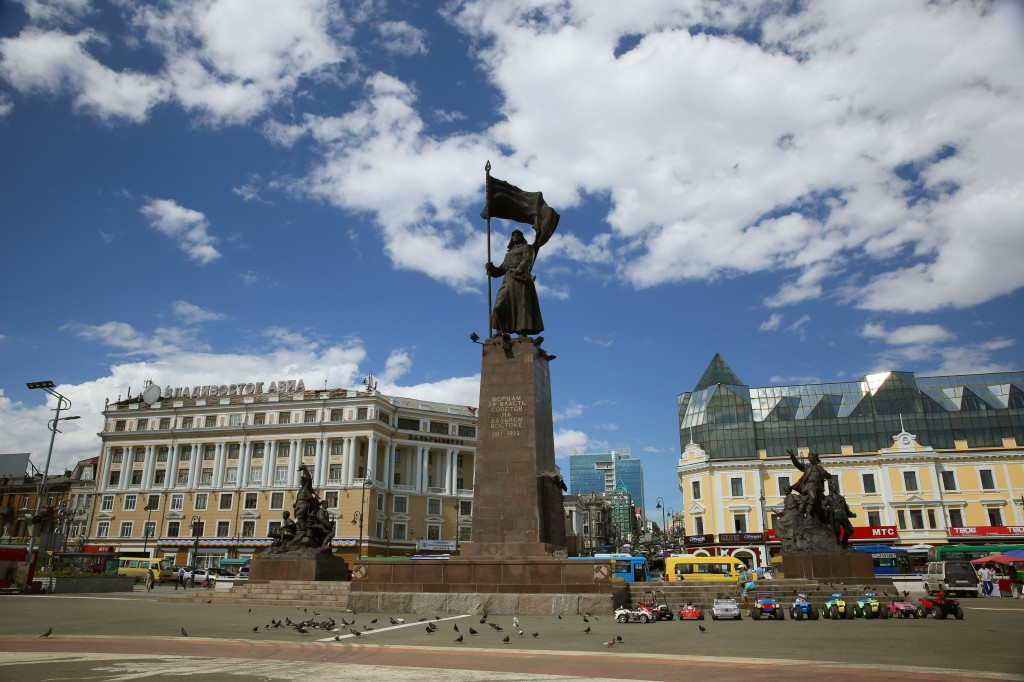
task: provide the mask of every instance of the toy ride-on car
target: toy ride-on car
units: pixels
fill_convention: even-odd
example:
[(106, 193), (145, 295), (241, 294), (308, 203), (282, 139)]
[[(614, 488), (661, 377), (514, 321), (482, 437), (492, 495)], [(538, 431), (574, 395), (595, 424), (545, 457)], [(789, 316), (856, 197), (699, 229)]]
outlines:
[(773, 592), (757, 592), (754, 605), (752, 609), (752, 619), (759, 620), (763, 617), (770, 619), (781, 620), (785, 620), (784, 611), (777, 601)]
[(960, 606), (958, 600), (946, 597), (944, 592), (939, 591), (935, 596), (920, 598), (920, 604), (917, 608), (917, 613), (920, 618), (924, 618), (930, 615), (937, 619), (944, 619), (951, 614), (956, 619), (961, 621), (964, 617), (964, 611)]
[(861, 617), (867, 619), (880, 618), (884, 619), (888, 617), (888, 610), (884, 605), (879, 603), (875, 597), (875, 593), (869, 592), (863, 595), (855, 604), (853, 608), (855, 617)]
[(801, 620), (805, 617), (810, 620), (817, 620), (819, 616), (819, 612), (813, 605), (809, 603), (805, 594), (798, 594), (793, 604), (790, 609), (790, 615), (793, 620)]
[(916, 606), (910, 602), (890, 600), (885, 606), (888, 611), (889, 618), (913, 618), (915, 619), (919, 617)]
[(734, 598), (724, 596), (715, 598), (711, 610), (711, 616), (712, 620), (717, 620), (723, 618), (742, 620), (742, 615), (738, 604)]
[(681, 606), (679, 613), (679, 618), (682, 620), (704, 620), (704, 614), (698, 607), (691, 602), (688, 602)]
[(674, 616), (672, 611), (668, 604), (663, 592), (659, 590), (648, 590), (644, 591), (642, 599), (638, 600), (638, 606), (645, 608), (655, 615), (655, 620), (663, 619), (666, 620), (672, 620)]
[(643, 607), (637, 607), (633, 608), (625, 607), (621, 607), (615, 610), (615, 617), (618, 623), (638, 622), (646, 624), (655, 620), (656, 616), (649, 610)]
[(825, 619), (837, 620), (838, 619), (848, 619), (852, 620), (854, 617), (854, 610), (852, 605), (848, 605), (842, 593), (833, 593), (832, 598), (828, 600), (822, 610), (822, 617)]

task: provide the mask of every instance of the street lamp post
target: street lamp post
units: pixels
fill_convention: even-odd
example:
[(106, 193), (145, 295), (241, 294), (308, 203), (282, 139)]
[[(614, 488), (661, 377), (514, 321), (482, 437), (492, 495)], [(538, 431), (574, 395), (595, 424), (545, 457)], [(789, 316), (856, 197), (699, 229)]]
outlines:
[(200, 520), (198, 516), (193, 516), (191, 520), (192, 533), (194, 538), (193, 545), (193, 558), (192, 562), (193, 572), (197, 568), (200, 536)]
[(665, 508), (663, 505), (664, 501), (662, 497), (656, 497), (656, 509), (660, 509), (662, 513), (662, 520), (663, 522), (661, 528), (662, 541), (664, 542), (666, 536), (665, 515)]
[(675, 535), (675, 511), (671, 508), (666, 508), (667, 518), (672, 519), (673, 521), (673, 526), (671, 530), (666, 527), (666, 532), (668, 536), (670, 542), (672, 542)]
[[(37, 530), (42, 521), (40, 512), (48, 476), (48, 470), (51, 460), (58, 423), (61, 419), (60, 411), (70, 409), (71, 401), (55, 390), (55, 384), (51, 381), (39, 381), (26, 383), (28, 389), (40, 389), (57, 398), (57, 405), (54, 419), (49, 422), (49, 427), (51, 431), (51, 437), (47, 456), (43, 470), (30, 530), (30, 538), (26, 554), (27, 563), (33, 563), (33, 554), (35, 547)], [(79, 416), (63, 417), (64, 420), (78, 419)]]
[(145, 511), (147, 511), (147, 519), (146, 523), (144, 527), (144, 547), (143, 551), (148, 557), (148, 539), (150, 535), (150, 523), (152, 510), (151, 506), (147, 503), (144, 508)]
[(455, 542), (454, 553), (458, 552), (458, 546), (460, 529), (459, 520), (461, 508), (460, 500), (456, 499), (454, 502), (455, 514), (454, 518), (455, 532), (455, 536), (454, 538)]
[(362, 481), (362, 490), (360, 511), (358, 520), (359, 530), (359, 542), (357, 548), (357, 560), (362, 558), (363, 534), (363, 522), (365, 505), (366, 491), (368, 487), (372, 486), (372, 479), (367, 475)]

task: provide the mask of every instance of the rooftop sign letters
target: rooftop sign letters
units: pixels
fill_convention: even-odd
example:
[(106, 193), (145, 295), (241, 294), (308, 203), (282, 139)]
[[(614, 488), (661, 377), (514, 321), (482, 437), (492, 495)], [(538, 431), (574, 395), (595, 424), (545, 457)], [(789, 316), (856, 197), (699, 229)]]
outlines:
[(167, 387), (163, 389), (162, 397), (166, 399), (175, 398), (193, 398), (224, 397), (238, 395), (275, 394), (282, 393), (296, 393), (305, 391), (304, 380), (292, 380), (272, 381), (264, 391), (265, 382), (245, 383), (239, 383), (227, 385), (206, 385), (190, 387)]

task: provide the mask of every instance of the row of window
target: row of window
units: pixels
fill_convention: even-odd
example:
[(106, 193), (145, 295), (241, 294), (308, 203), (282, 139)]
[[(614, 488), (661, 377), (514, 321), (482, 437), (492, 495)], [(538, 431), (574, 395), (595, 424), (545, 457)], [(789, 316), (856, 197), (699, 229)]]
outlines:
[[(952, 470), (944, 470), (940, 472), (943, 491), (948, 492), (956, 492), (960, 490), (958, 484), (956, 472)], [(996, 491), (994, 472), (990, 469), (978, 469), (981, 491)], [(908, 470), (903, 472), (904, 492), (916, 492), (920, 490), (916, 471)], [(862, 489), (864, 494), (874, 494), (878, 492), (874, 473), (861, 473)], [(744, 479), (740, 477), (731, 477), (730, 482), (730, 493), (732, 497), (744, 497)], [(778, 496), (786, 496), (786, 490), (791, 484), (791, 476), (777, 476)], [(701, 499), (701, 484), (699, 480), (691, 481), (691, 489), (692, 499)], [(836, 482), (837, 488), (839, 483), (837, 478)]]
[[(193, 537), (191, 523), (179, 521), (167, 521), (165, 538)], [(397, 540), (408, 540), (416, 530), (409, 527), (407, 523), (396, 521), (391, 524), (390, 539)], [(252, 520), (242, 520), (237, 537), (246, 538), (256, 538), (256, 521)], [(221, 520), (216, 522), (215, 538), (232, 538), (231, 521)], [(135, 526), (133, 521), (122, 521), (119, 526), (117, 538), (132, 538)], [(426, 532), (423, 537), (429, 540), (442, 540), (440, 524), (427, 524)], [(111, 521), (98, 521), (95, 537), (102, 538), (111, 537)], [(156, 536), (156, 521), (142, 523), (142, 538), (152, 538)], [(282, 521), (268, 521), (267, 526), (267, 533), (264, 537), (274, 537), (280, 528)], [(199, 537), (203, 537), (205, 532), (205, 523), (201, 521), (196, 523), (196, 532)], [(384, 522), (377, 522), (377, 538), (384, 538)], [(351, 530), (338, 526), (336, 521), (335, 534), (350, 534)], [(467, 534), (459, 540), (469, 539)]]
[[(143, 510), (149, 512), (160, 511), (161, 495), (157, 494), (141, 495), (129, 494), (123, 496), (122, 511), (137, 511), (139, 502), (145, 502)], [(236, 493), (214, 493), (218, 511), (229, 511), (233, 509)], [(258, 510), (260, 493), (256, 492), (237, 493), (241, 498), (242, 510)], [(392, 506), (391, 513), (402, 514), (408, 513), (409, 505), (409, 497), (404, 495), (392, 495)], [(210, 501), (208, 493), (195, 493), (193, 500), (193, 511), (204, 511), (208, 509)], [(169, 511), (185, 511), (185, 494), (171, 494), (169, 498)], [(285, 492), (270, 492), (269, 509), (284, 510)], [(427, 515), (442, 515), (442, 498), (427, 497)], [(114, 512), (115, 495), (102, 495), (100, 512)], [(338, 491), (328, 491), (323, 494), (329, 508), (338, 508), (339, 495)], [(467, 500), (459, 500), (459, 514), (470, 515), (472, 510), (472, 502)], [(376, 504), (378, 511), (383, 511), (385, 495), (376, 495)], [(372, 492), (370, 504), (374, 505)]]
[[(288, 466), (277, 466), (274, 472), (273, 485), (289, 485)], [(263, 485), (263, 467), (250, 467), (248, 485)], [(342, 465), (330, 465), (327, 483), (332, 484), (340, 484), (342, 480)], [(202, 486), (212, 486), (214, 481), (214, 472), (212, 468), (201, 468), (198, 484)], [(239, 480), (237, 467), (227, 467), (222, 485), (228, 486), (237, 484)], [(143, 471), (134, 469), (131, 473), (130, 486), (139, 487), (143, 482)], [(162, 469), (154, 471), (153, 486), (163, 486), (166, 481), (166, 472)], [(108, 485), (113, 487), (120, 483), (120, 471), (111, 471), (108, 477)], [(175, 483), (182, 486), (187, 485), (189, 472), (185, 470), (178, 472)], [(392, 484), (403, 485), (403, 478), (401, 472), (394, 472)], [(465, 489), (464, 477), (460, 476), (456, 478), (456, 489)], [(434, 473), (428, 473), (427, 488), (434, 487)], [(357, 472), (356, 479), (364, 479), (365, 471), (361, 465)], [(315, 476), (315, 467), (309, 463), (308, 468), (311, 476)]]
[[(922, 530), (927, 529), (938, 529), (936, 510), (932, 508), (923, 509), (896, 509), (898, 529), (907, 530), (909, 517), (909, 528), (913, 530)], [(733, 532), (742, 533), (748, 532), (747, 514), (741, 512), (733, 513)], [(986, 508), (988, 526), (1003, 526), (1002, 510), (994, 507)], [(964, 522), (962, 510), (958, 509), (948, 509), (949, 527), (964, 527)], [(865, 510), (866, 516), (866, 526), (875, 527), (883, 525), (880, 510)], [(693, 534), (698, 535), (704, 534), (704, 520), (702, 516), (693, 516)], [(772, 528), (777, 526), (777, 515), (773, 512), (771, 522)]]
[[(245, 415), (237, 412), (220, 418), (216, 415), (198, 416), (184, 416), (180, 418), (180, 429), (230, 427), (239, 427), (246, 424)], [(288, 410), (274, 413), (259, 412), (252, 414), (252, 425), (258, 426), (276, 423), (282, 425), (293, 423), (293, 413)], [(452, 434), (452, 426), (447, 422), (430, 420), (427, 428), (430, 433), (448, 435)], [(421, 423), (419, 419), (401, 417), (396, 420), (398, 429), (416, 431), (421, 431)], [(308, 410), (301, 413), (301, 422), (296, 419), (294, 423), (315, 424), (321, 422), (319, 410)], [(471, 425), (457, 424), (454, 432), (461, 437), (476, 438), (476, 427)], [(172, 417), (163, 417), (156, 420), (158, 430), (170, 430), (172, 426)], [(372, 416), (369, 408), (361, 407), (356, 409), (356, 421), (365, 421)], [(328, 422), (344, 422), (342, 409), (330, 409)], [(148, 431), (151, 423), (149, 419), (141, 418), (136, 421), (135, 431)], [(115, 420), (114, 425), (114, 432), (126, 432), (128, 425), (128, 420)], [(388, 412), (377, 411), (377, 420), (390, 424), (391, 416)]]

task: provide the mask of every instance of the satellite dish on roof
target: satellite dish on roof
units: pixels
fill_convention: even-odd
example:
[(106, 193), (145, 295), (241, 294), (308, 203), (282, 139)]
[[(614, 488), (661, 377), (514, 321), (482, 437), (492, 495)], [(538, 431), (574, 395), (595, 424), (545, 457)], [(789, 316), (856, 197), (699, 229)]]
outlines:
[(148, 404), (152, 404), (158, 401), (161, 395), (161, 388), (155, 384), (151, 384), (143, 391), (142, 398)]

